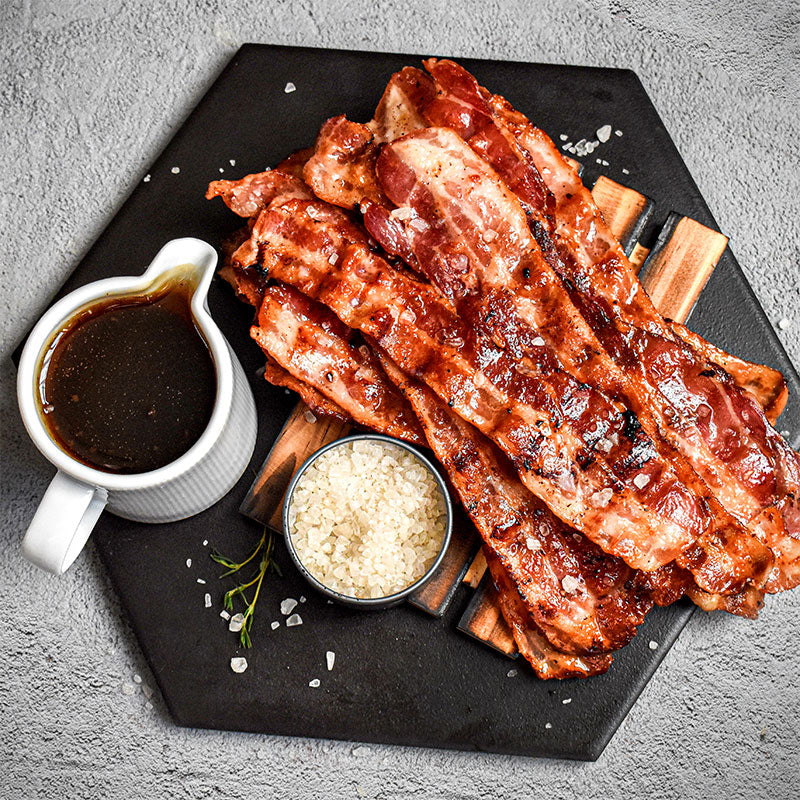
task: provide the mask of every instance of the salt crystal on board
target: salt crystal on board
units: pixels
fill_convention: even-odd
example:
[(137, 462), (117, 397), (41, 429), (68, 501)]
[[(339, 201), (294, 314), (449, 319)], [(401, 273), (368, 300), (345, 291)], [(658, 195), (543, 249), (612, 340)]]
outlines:
[(562, 700), (562, 704), (566, 705), (571, 703), (572, 702), (572, 698), (566, 698)]
[(612, 130), (611, 125), (607, 124), (599, 128), (596, 132), (596, 136), (599, 141), (604, 143), (608, 141), (611, 135)]
[(230, 620), (231, 616), (227, 610), (223, 609), (220, 613), (220, 617), (227, 621)]
[(518, 675), (518, 670), (516, 669), (509, 669), (507, 673), (507, 677), (511, 678), (516, 677), (517, 673)]
[(175, 166), (171, 168), (171, 172), (174, 174), (179, 174), (180, 172), (180, 168), (177, 166)]
[(304, 414), (305, 420), (310, 424), (314, 424), (317, 420), (317, 418), (310, 409), (307, 409)]
[(624, 133), (620, 130), (618, 129), (614, 131), (614, 132), (616, 136), (621, 137), (623, 134)]
[(145, 183), (150, 182), (151, 178), (151, 176), (150, 174), (146, 174), (143, 179), (143, 183), (144, 181)]
[(244, 615), (241, 613), (236, 613), (231, 619), (228, 627), (230, 632), (240, 632), (243, 626), (244, 622)]
[(236, 160), (234, 159), (230, 159), (229, 162), (231, 166), (235, 166), (236, 164)]
[(563, 577), (561, 582), (563, 590), (568, 594), (573, 593), (580, 587), (580, 581), (573, 576), (567, 575)]
[(566, 134), (560, 134), (560, 137), (559, 137), (561, 141), (567, 141), (568, 137)]
[(274, 630), (275, 630), (280, 626), (280, 622), (276, 621), (273, 621), (271, 624), (271, 629)]
[(247, 660), (243, 657), (235, 657), (230, 660), (230, 666), (233, 672), (239, 674), (243, 673), (247, 669), (248, 665)]
[(320, 680), (315, 678), (310, 681), (309, 682), (309, 687), (314, 688), (318, 688), (320, 685)]
[(306, 601), (306, 597), (301, 595), (299, 599), (300, 604), (301, 603), (305, 603)]
[(212, 605), (212, 601), (211, 594), (209, 593), (205, 593), (204, 598), (204, 602), (205, 608), (210, 608)]
[(785, 318), (783, 318), (778, 322), (778, 326), (781, 330), (785, 331), (789, 329), (791, 323), (790, 323), (789, 319)]
[(186, 561), (186, 566), (187, 568), (191, 568), (192, 564), (192, 560), (191, 558), (187, 558)]
[(545, 729), (550, 730), (548, 729), (552, 729), (552, 724), (548, 722), (548, 723), (545, 724)]
[(284, 92), (288, 94), (293, 92), (297, 89), (296, 88), (295, 84), (292, 82), (287, 82), (284, 89)]
[(140, 675), (134, 673), (133, 678), (134, 683), (138, 684), (142, 684), (142, 679)]
[(206, 580), (201, 578), (197, 578), (196, 581), (199, 584), (204, 585), (206, 584)]
[(287, 598), (282, 600), (280, 604), (280, 609), (281, 613), (285, 616), (289, 615), (294, 609), (298, 603), (294, 598)]
[(330, 671), (333, 669), (335, 660), (335, 651), (326, 651), (326, 662), (327, 670)]
[(287, 618), (286, 622), (286, 626), (289, 627), (297, 626), (302, 624), (302, 618), (297, 614), (293, 614)]
[(658, 643), (655, 641), (651, 640), (648, 645), (650, 650), (656, 650), (658, 647)]

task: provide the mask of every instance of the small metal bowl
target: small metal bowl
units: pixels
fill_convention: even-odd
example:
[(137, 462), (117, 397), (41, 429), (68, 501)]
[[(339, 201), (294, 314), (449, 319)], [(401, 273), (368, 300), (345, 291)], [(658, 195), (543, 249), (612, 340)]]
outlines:
[[(451, 539), (453, 516), (452, 502), (447, 487), (438, 471), (431, 461), (416, 448), (409, 444), (387, 436), (376, 434), (359, 434), (337, 440), (317, 450), (301, 465), (290, 482), (284, 500), (282, 512), (283, 530), (287, 548), (292, 560), (305, 579), (318, 591), (335, 602), (355, 608), (368, 609), (385, 609), (399, 604), (409, 595), (423, 586), (433, 575), (441, 563)], [(289, 528), (289, 512), (295, 488), (309, 466), (318, 458), (332, 449), (355, 441), (375, 441), (401, 447), (409, 452), (430, 471), (436, 480), (445, 502), (446, 524), (444, 537), (440, 551), (436, 559), (427, 572), (416, 581), (404, 589), (388, 596), (376, 598), (359, 598), (341, 594), (324, 585), (309, 572), (303, 564), (296, 551)]]

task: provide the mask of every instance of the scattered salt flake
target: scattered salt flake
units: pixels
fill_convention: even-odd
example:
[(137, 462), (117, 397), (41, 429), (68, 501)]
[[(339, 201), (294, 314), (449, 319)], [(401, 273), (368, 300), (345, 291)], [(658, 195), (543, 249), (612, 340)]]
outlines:
[(532, 537), (528, 536), (525, 540), (526, 547), (531, 551), (535, 552), (541, 549), (541, 543), (536, 539)]
[(288, 94), (293, 92), (297, 89), (296, 88), (295, 84), (292, 82), (287, 82), (284, 89), (284, 92)]
[(531, 344), (535, 346), (544, 346), (545, 344), (545, 340), (541, 337), (536, 336), (532, 341)]
[(144, 181), (145, 183), (150, 182), (151, 178), (151, 176), (150, 174), (146, 174), (143, 179), (143, 183)]
[(649, 476), (643, 473), (639, 473), (633, 478), (633, 482), (635, 486), (639, 489), (643, 489), (649, 484), (650, 480)]
[(287, 598), (282, 600), (280, 604), (280, 610), (283, 615), (286, 616), (292, 613), (299, 602), (293, 598)]
[(313, 424), (317, 421), (317, 418), (310, 409), (307, 409), (304, 414), (304, 418), (308, 423)]
[(175, 166), (171, 168), (171, 172), (174, 174), (179, 174), (180, 172), (180, 168), (177, 166)]
[(224, 173), (224, 168), (221, 168), (220, 166), (219, 171), (220, 173)]
[(783, 438), (788, 440), (789, 436), (790, 438), (791, 432), (788, 430), (783, 430), (779, 432), (781, 433), (780, 434)]
[(611, 135), (612, 130), (611, 125), (607, 124), (599, 128), (596, 132), (596, 136), (599, 141), (604, 143), (608, 141)]
[(598, 164), (602, 164), (602, 160), (598, 158), (597, 160), (596, 158), (596, 163)]
[(326, 651), (326, 662), (327, 670), (330, 671), (333, 669), (335, 660), (335, 651)]
[(609, 166), (609, 162), (607, 160), (603, 159), (601, 162), (602, 165), (605, 166)]
[(321, 685), (319, 684), (321, 683), (319, 679), (316, 678), (309, 681), (309, 687), (313, 688), (317, 688)]
[(568, 140), (568, 136), (565, 134), (560, 134), (560, 137), (559, 137), (561, 141), (566, 141)]
[(227, 610), (223, 609), (220, 613), (220, 617), (227, 621), (230, 620), (231, 616), (229, 612)]
[(204, 598), (204, 604), (205, 608), (210, 608), (212, 605), (212, 601), (211, 594), (209, 593), (205, 593)]
[(247, 669), (248, 665), (246, 658), (242, 657), (235, 657), (230, 659), (230, 666), (233, 671), (238, 674), (243, 673)]
[(240, 632), (243, 626), (244, 622), (244, 616), (242, 613), (238, 613), (231, 617), (228, 628), (230, 632)]
[(367, 746), (358, 746), (354, 748), (350, 753), (355, 756), (359, 756), (368, 755), (372, 750)]
[(483, 240), (487, 243), (494, 241), (497, 237), (497, 232), (491, 229), (487, 229), (482, 235)]
[(302, 619), (299, 614), (293, 614), (287, 618), (286, 622), (286, 626), (289, 627), (295, 626), (303, 624)]
[(648, 645), (650, 650), (655, 650), (658, 648), (658, 644), (655, 640), (651, 640)]
[(305, 603), (306, 601), (306, 597), (304, 596), (300, 596), (299, 601), (301, 603)]
[(206, 584), (206, 580), (202, 578), (197, 578), (196, 581), (199, 584), (204, 585)]
[(566, 698), (562, 700), (562, 704), (566, 705), (571, 703), (572, 702), (572, 698)]
[(149, 700), (153, 696), (154, 690), (147, 684), (143, 683), (141, 687), (142, 694)]
[(621, 130), (617, 129), (614, 132), (616, 136), (620, 137), (624, 134), (623, 133)]
[(191, 558), (187, 558), (186, 561), (186, 566), (187, 568), (191, 568), (192, 564), (192, 560)]
[(548, 729), (552, 729), (552, 724), (548, 722), (548, 723), (545, 724), (545, 729), (550, 730)]
[(571, 142), (567, 142), (566, 144), (562, 145), (562, 149), (566, 150), (570, 150), (573, 146), (573, 143)]
[(513, 669), (508, 670), (507, 675), (507, 677), (512, 678), (517, 676), (519, 670), (511, 668)]
[(280, 626), (280, 622), (278, 621), (273, 621), (271, 624), (271, 629), (274, 630), (275, 630)]
[(622, 173), (626, 175), (630, 174), (629, 170), (627, 168), (623, 168), (622, 171)]
[(338, 261), (338, 255), (334, 252), (328, 259), (328, 263), (332, 265), (336, 265)]
[(778, 326), (781, 330), (785, 331), (789, 329), (791, 323), (790, 323), (789, 319), (785, 318), (783, 318), (778, 322)]
[(152, 710), (153, 708), (153, 704), (149, 701), (148, 701), (145, 706), (147, 710)]
[(613, 491), (610, 487), (606, 487), (590, 496), (590, 503), (596, 508), (601, 508), (607, 506), (613, 497)]
[(142, 683), (142, 679), (140, 675), (136, 674), (133, 675), (133, 680), (135, 684), (140, 684)]
[(126, 696), (132, 696), (135, 692), (135, 686), (130, 683), (123, 683), (120, 688), (121, 693)]
[(208, 546), (208, 540), (204, 540), (202, 544), (204, 545), (202, 546)]
[(229, 162), (231, 166), (235, 166), (236, 164), (236, 160), (234, 159), (230, 159)]
[(562, 579), (561, 583), (564, 591), (569, 594), (576, 592), (579, 588), (581, 584), (579, 580), (573, 576), (569, 575), (565, 575)]

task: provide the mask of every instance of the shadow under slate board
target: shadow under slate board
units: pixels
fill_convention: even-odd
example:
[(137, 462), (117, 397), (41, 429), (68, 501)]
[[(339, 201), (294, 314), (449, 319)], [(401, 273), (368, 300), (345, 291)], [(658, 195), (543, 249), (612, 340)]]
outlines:
[[(169, 525), (145, 525), (103, 515), (93, 538), (175, 722), (188, 726), (589, 760), (597, 758), (693, 611), (685, 602), (651, 612), (633, 643), (622, 651), (608, 674), (584, 681), (542, 682), (523, 667), (510, 679), (508, 658), (458, 631), (470, 625), (464, 611), (474, 602), (482, 565), (470, 565), (473, 543), (461, 551), (438, 599), (444, 616), (435, 618), (408, 603), (385, 612), (359, 612), (325, 603), (292, 568), (281, 541), (276, 551), (285, 576), (265, 580), (256, 613), (246, 673), (234, 674), (228, 665), (239, 643), (219, 615), (222, 593), (233, 584), (216, 580), (220, 568), (208, 558), (211, 548), (238, 557), (251, 551), (263, 527), (238, 511), (260, 467), (296, 407), (296, 399), (260, 379), (261, 352), (248, 335), (252, 313), (219, 281), (210, 292), (210, 309), (249, 374), (259, 412), (259, 435), (251, 467), (228, 496), (199, 516)], [(207, 182), (221, 176), (234, 178), (272, 166), (295, 149), (312, 144), (324, 119), (343, 113), (356, 120), (369, 120), (391, 72), (420, 61), (420, 56), (247, 45), (240, 49), (157, 159), (141, 171), (152, 179), (139, 183), (62, 288), (61, 294), (99, 278), (141, 272), (167, 239), (195, 235), (217, 245), (239, 225), (222, 203), (203, 199)], [(607, 123), (624, 133), (601, 146), (606, 176), (656, 201), (625, 217), (634, 260), (655, 246), (647, 272), (665, 248), (656, 241), (674, 210), (673, 239), (686, 217), (714, 230), (715, 222), (637, 77), (630, 71), (464, 59), (462, 63), (484, 84), (507, 98), (557, 140), (562, 131), (577, 141)], [(723, 348), (748, 359), (767, 362), (786, 374), (792, 396), (779, 426), (800, 439), (800, 381), (731, 253), (726, 248), (691, 314), (690, 326)], [(270, 629), (282, 598), (303, 596), (301, 627)], [(337, 653), (333, 671), (325, 670), (325, 651)], [(204, 609), (204, 593), (212, 593), (213, 607)], [(420, 600), (435, 610), (437, 597)], [(476, 625), (478, 638), (492, 639)], [(469, 585), (459, 580), (466, 567)], [(286, 94), (288, 81), (298, 88)], [(281, 491), (273, 486), (272, 503)]]

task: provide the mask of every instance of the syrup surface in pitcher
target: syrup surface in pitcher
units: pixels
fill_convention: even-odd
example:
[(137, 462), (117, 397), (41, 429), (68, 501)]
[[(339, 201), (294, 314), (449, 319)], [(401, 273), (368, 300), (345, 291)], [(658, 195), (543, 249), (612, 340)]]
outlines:
[(144, 473), (172, 463), (195, 444), (209, 423), (216, 396), (216, 378), (212, 355), (191, 313), (191, 298), (196, 286), (194, 280), (175, 280), (146, 295), (114, 297), (97, 302), (69, 319), (51, 342), (43, 357), (39, 377), (40, 412), (53, 439), (67, 454), (96, 469), (119, 474)]

